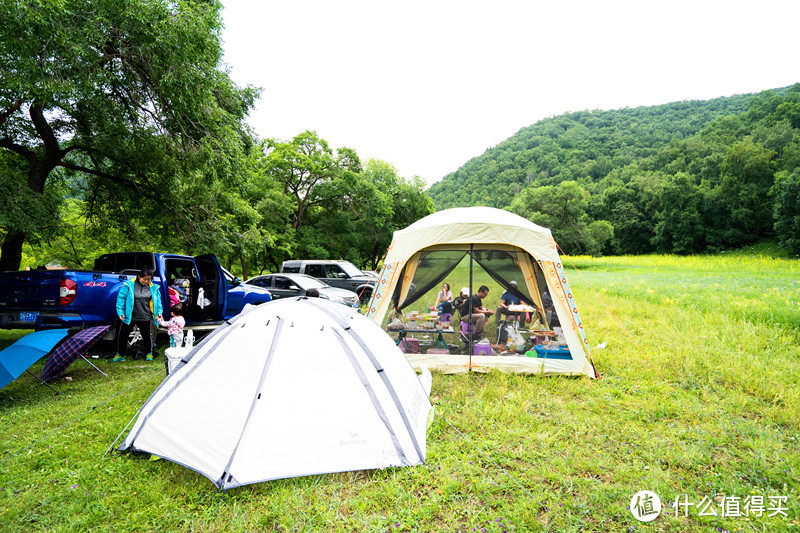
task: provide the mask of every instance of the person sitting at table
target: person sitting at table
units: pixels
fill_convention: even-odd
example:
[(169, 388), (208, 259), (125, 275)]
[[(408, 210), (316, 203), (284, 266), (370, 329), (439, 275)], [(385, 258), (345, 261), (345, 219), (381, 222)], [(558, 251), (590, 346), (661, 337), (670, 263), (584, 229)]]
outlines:
[(454, 310), (460, 314), (461, 310), (469, 297), (469, 288), (465, 287), (461, 289), (459, 295), (454, 299), (453, 304)]
[[(520, 327), (523, 325), (525, 318), (525, 313), (518, 311), (510, 311), (509, 307), (513, 305), (525, 305), (525, 302), (513, 294), (507, 289), (501, 296), (500, 303), (495, 312), (495, 321), (498, 326), (503, 315), (511, 317), (518, 322)], [(516, 291), (517, 285), (517, 281), (511, 281), (510, 284)]]
[(438, 293), (436, 301), (431, 310), (438, 309), (438, 319), (441, 321), (444, 314), (453, 314), (453, 296), (450, 290), (450, 286), (447, 282), (442, 285), (442, 290)]
[(482, 300), (488, 295), (489, 289), (486, 285), (481, 285), (477, 293), (469, 297), (460, 312), (462, 322), (471, 323), (474, 325), (474, 335), (478, 336), (482, 333), (488, 319), (494, 312), (483, 305)]

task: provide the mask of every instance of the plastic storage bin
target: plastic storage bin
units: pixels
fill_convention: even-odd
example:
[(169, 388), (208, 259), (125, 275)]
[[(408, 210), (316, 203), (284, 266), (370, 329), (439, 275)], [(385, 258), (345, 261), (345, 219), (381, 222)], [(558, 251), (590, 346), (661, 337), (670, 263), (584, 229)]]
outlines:
[(483, 344), (479, 343), (474, 345), (473, 350), (473, 355), (477, 356), (480, 355), (485, 355), (492, 356), (492, 349), (490, 344)]
[(399, 347), (406, 353), (420, 354), (419, 340), (417, 338), (409, 337), (405, 337), (405, 339), (399, 343)]
[(427, 354), (431, 354), (440, 355), (450, 354), (450, 353), (449, 349), (437, 348), (428, 348), (426, 351)]
[(525, 355), (532, 357), (567, 360), (572, 359), (569, 349), (565, 346), (553, 345), (535, 345), (533, 351), (528, 351)]

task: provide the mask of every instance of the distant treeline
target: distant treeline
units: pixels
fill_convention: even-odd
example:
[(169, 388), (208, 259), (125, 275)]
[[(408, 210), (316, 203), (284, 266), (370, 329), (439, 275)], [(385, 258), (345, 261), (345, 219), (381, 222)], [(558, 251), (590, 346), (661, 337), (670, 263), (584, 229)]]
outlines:
[(636, 254), (654, 252), (685, 254), (734, 248), (768, 237), (776, 238), (782, 247), (794, 254), (800, 254), (800, 83), (790, 87), (755, 94), (621, 110), (570, 113), (539, 121), (475, 158), (431, 187), (429, 192), (437, 209), (460, 206), (485, 205), (508, 209), (553, 230), (554, 237), (565, 250), (572, 253)]

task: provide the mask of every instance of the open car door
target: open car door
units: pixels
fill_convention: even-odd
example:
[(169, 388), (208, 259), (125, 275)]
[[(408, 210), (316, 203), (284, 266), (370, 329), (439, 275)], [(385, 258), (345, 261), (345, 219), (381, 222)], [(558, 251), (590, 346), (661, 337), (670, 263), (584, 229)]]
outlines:
[(216, 256), (212, 254), (208, 254), (195, 257), (200, 287), (204, 291), (202, 300), (199, 293), (193, 296), (196, 301), (192, 302), (201, 308), (201, 315), (204, 319), (215, 320), (221, 320), (226, 306), (227, 291), (225, 279), (218, 260)]

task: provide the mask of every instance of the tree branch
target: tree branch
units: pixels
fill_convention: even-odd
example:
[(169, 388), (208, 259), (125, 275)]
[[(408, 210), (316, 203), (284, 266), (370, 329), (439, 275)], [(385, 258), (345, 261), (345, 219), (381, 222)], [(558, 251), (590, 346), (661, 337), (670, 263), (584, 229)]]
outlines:
[(9, 109), (0, 114), (0, 126), (14, 113), (19, 110), (25, 99), (19, 98)]
[(44, 117), (44, 107), (40, 102), (34, 101), (30, 108), (29, 113), (33, 124), (40, 137), (43, 141), (48, 154), (57, 154), (60, 150), (58, 141), (50, 125)]
[(147, 198), (153, 199), (156, 197), (151, 193), (149, 193), (142, 190), (135, 181), (122, 178), (97, 170), (76, 165), (62, 161), (56, 165), (72, 170), (82, 172), (102, 178), (117, 183), (124, 185), (134, 190)]
[(7, 138), (0, 138), (0, 147), (5, 148), (9, 150), (14, 152), (23, 157), (30, 162), (35, 161), (35, 153), (27, 147), (14, 143), (11, 139)]

